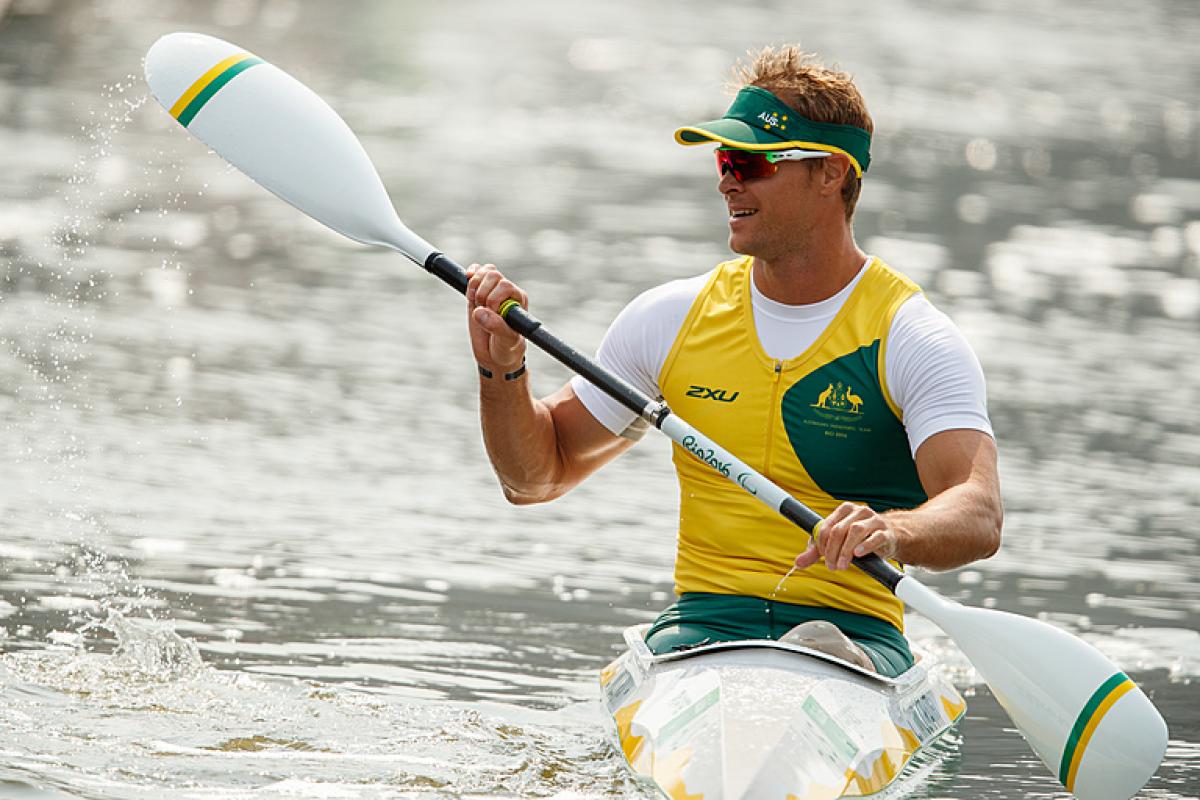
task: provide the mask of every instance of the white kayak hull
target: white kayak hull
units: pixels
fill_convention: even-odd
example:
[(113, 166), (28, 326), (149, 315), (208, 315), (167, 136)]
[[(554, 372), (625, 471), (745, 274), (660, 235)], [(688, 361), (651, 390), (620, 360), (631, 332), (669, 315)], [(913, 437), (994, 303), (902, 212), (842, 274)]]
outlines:
[(643, 641), (648, 625), (625, 630), (626, 651), (601, 672), (603, 703), (614, 725), (618, 745), (633, 771), (668, 797), (695, 800), (824, 800), (875, 795), (887, 789), (902, 774), (912, 755), (941, 736), (965, 714), (965, 701), (925, 653), (911, 670), (896, 679), (884, 678), (829, 655), (797, 646), (766, 640), (720, 643), (656, 657)]

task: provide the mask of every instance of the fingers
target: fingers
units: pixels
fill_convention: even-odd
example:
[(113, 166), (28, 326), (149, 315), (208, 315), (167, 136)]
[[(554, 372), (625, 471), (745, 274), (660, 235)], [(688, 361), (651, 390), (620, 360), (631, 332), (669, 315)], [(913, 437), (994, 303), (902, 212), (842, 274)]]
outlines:
[(490, 309), (498, 314), (502, 304), (509, 299), (514, 299), (524, 307), (528, 307), (528, 296), (521, 288), (509, 280), (492, 264), (472, 264), (468, 271), (467, 299), (470, 308), (484, 307)]
[(854, 557), (876, 552), (886, 558), (894, 554), (895, 540), (894, 533), (886, 517), (865, 506), (844, 502), (821, 522), (817, 539), (807, 550), (796, 557), (796, 566), (801, 567), (811, 566), (819, 557), (823, 558), (830, 571), (846, 570)]
[(848, 532), (848, 528), (857, 518), (862, 507), (847, 503), (842, 503), (821, 523), (816, 544), (823, 557), (828, 568), (835, 571), (844, 567), (840, 566), (840, 559)]
[(795, 567), (798, 569), (803, 569), (811, 566), (819, 561), (821, 556), (820, 552), (814, 544), (810, 542), (809, 547), (795, 558)]
[(525, 347), (524, 339), (509, 327), (499, 312), (503, 304), (509, 300), (514, 300), (523, 306), (528, 307), (528, 298), (525, 292), (509, 280), (492, 264), (472, 264), (467, 271), (468, 278), (467, 291), (469, 331), (473, 351), (476, 359), (481, 365), (506, 371), (519, 365), (523, 359)]
[(505, 321), (499, 314), (484, 306), (477, 306), (471, 310), (471, 318), (491, 335), (501, 337), (502, 339), (515, 341), (518, 335), (510, 329)]
[(871, 532), (853, 551), (853, 556), (859, 557), (878, 552), (886, 558), (891, 558), (895, 554), (889, 551), (892, 546), (893, 538), (888, 530), (882, 529)]

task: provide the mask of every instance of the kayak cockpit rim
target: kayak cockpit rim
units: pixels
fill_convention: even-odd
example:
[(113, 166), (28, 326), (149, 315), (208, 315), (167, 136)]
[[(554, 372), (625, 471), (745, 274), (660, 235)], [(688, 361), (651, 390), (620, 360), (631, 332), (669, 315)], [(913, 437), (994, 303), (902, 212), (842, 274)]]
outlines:
[(636, 658), (655, 664), (674, 662), (716, 652), (751, 649), (780, 651), (805, 656), (838, 666), (884, 685), (901, 686), (909, 682), (906, 678), (920, 663), (919, 653), (914, 652), (918, 657), (913, 667), (895, 678), (885, 676), (847, 661), (829, 653), (795, 644), (766, 639), (735, 640), (705, 644), (670, 653), (656, 654), (650, 651), (644, 637), (651, 625), (644, 624), (626, 628), (624, 636), (626, 645)]

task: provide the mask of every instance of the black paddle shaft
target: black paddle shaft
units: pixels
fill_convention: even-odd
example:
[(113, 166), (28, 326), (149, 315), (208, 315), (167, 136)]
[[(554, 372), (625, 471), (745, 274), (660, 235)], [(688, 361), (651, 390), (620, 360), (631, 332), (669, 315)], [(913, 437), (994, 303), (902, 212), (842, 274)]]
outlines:
[[(617, 376), (605, 369), (546, 329), (539, 320), (521, 306), (513, 306), (502, 316), (510, 327), (575, 373), (580, 375), (640, 417), (653, 408), (653, 420), (659, 428), (670, 411), (664, 404), (656, 402)], [(424, 268), (465, 296), (469, 279), (464, 268), (446, 255), (435, 251), (425, 260)], [(904, 575), (876, 554), (852, 557), (852, 563), (893, 592)], [(779, 513), (811, 535), (822, 518), (798, 500), (788, 497), (778, 509)]]

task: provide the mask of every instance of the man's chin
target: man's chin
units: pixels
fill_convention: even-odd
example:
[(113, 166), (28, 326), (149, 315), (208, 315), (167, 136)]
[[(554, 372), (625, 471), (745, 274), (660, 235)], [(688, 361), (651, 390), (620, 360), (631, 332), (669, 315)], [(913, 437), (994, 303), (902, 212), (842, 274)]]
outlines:
[(740, 255), (753, 255), (752, 248), (750, 244), (744, 239), (739, 237), (735, 234), (731, 234), (728, 241), (728, 246), (731, 251)]

